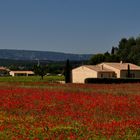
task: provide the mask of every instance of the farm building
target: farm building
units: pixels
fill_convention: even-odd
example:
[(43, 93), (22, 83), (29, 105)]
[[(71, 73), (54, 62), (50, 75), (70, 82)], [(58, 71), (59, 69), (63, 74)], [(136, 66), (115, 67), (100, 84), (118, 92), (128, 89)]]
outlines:
[(34, 72), (32, 71), (11, 71), (9, 72), (11, 76), (30, 76), (34, 75)]
[(2, 66), (0, 68), (0, 76), (5, 76), (9, 75), (9, 71), (11, 71), (7, 68)]
[[(84, 83), (86, 78), (127, 78), (129, 75), (129, 77), (136, 78), (140, 78), (140, 67), (136, 65), (129, 63), (125, 63), (119, 62), (121, 63), (103, 63), (96, 65), (84, 65), (77, 68), (74, 68), (72, 71), (72, 82), (75, 83)], [(128, 73), (128, 68), (130, 72), (128, 76)]]

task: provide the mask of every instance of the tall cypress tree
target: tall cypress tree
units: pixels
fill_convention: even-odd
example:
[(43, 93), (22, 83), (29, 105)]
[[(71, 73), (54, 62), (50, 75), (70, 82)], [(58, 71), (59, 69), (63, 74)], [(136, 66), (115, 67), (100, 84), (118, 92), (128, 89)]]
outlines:
[(113, 47), (112, 47), (111, 53), (113, 56), (115, 52), (115, 48)]
[(65, 69), (65, 83), (70, 83), (71, 81), (71, 68), (69, 60), (67, 58)]
[(127, 75), (128, 73), (128, 78), (130, 78), (130, 65), (128, 63)]

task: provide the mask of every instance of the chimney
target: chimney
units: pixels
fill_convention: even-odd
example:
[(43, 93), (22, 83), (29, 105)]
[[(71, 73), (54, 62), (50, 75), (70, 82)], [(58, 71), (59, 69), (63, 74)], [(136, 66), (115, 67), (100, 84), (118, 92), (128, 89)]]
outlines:
[(103, 70), (103, 65), (101, 65), (101, 70)]
[(124, 62), (120, 61), (120, 65), (121, 64)]

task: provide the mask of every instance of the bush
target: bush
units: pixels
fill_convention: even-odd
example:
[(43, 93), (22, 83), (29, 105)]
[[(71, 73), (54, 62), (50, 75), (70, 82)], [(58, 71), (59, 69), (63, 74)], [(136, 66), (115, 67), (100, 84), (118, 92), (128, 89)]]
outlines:
[(118, 79), (114, 78), (87, 78), (86, 80), (85, 78), (85, 83), (98, 83), (105, 84), (118, 83), (140, 83), (140, 79), (125, 78), (116, 78)]

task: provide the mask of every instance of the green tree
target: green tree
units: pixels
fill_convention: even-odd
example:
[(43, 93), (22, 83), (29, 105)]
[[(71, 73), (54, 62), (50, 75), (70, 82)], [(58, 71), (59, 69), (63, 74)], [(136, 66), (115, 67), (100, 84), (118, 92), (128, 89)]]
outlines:
[(103, 54), (95, 54), (97, 55), (93, 55), (89, 61), (89, 64), (95, 65), (105, 61), (105, 55)]
[(135, 45), (137, 46), (133, 46), (131, 49), (131, 51), (128, 55), (129, 62), (139, 65), (140, 65), (140, 45)]
[(117, 47), (112, 47), (111, 51), (111, 55), (115, 55), (117, 53), (118, 49)]
[(112, 47), (111, 52), (112, 55), (115, 54), (115, 49), (116, 48)]
[(121, 61), (126, 62), (130, 62), (135, 64), (140, 65), (140, 34), (137, 38), (131, 37), (127, 39), (128, 38), (122, 38), (119, 43), (118, 47), (112, 47), (111, 52), (112, 53), (105, 52), (107, 53), (101, 54), (99, 54), (93, 55), (89, 61), (89, 64), (91, 64), (95, 65), (102, 62), (117, 62)]
[(140, 45), (140, 34), (136, 39), (136, 45)]
[(42, 78), (46, 75), (47, 71), (47, 67), (46, 66), (36, 65), (34, 67), (34, 73), (37, 75), (41, 76), (42, 81), (44, 79)]
[(131, 52), (133, 48), (136, 44), (136, 40), (132, 37), (128, 39), (123, 38), (119, 43), (118, 50), (119, 48), (117, 55), (121, 58), (119, 59), (125, 62), (128, 62), (129, 61), (130, 63), (131, 59), (129, 56), (129, 55)]
[(107, 51), (104, 55), (105, 59), (104, 58), (104, 62), (119, 62), (120, 60), (118, 56), (114, 54), (109, 54)]
[(116, 55), (111, 54), (107, 52), (103, 54), (97, 54), (92, 56), (94, 57), (91, 57), (90, 61), (89, 59), (89, 64), (94, 65), (104, 62), (119, 62), (120, 60), (118, 56)]
[(117, 56), (118, 55), (121, 61), (126, 61), (127, 57), (127, 44), (128, 40), (126, 38), (122, 38), (120, 42), (119, 41), (118, 50)]

